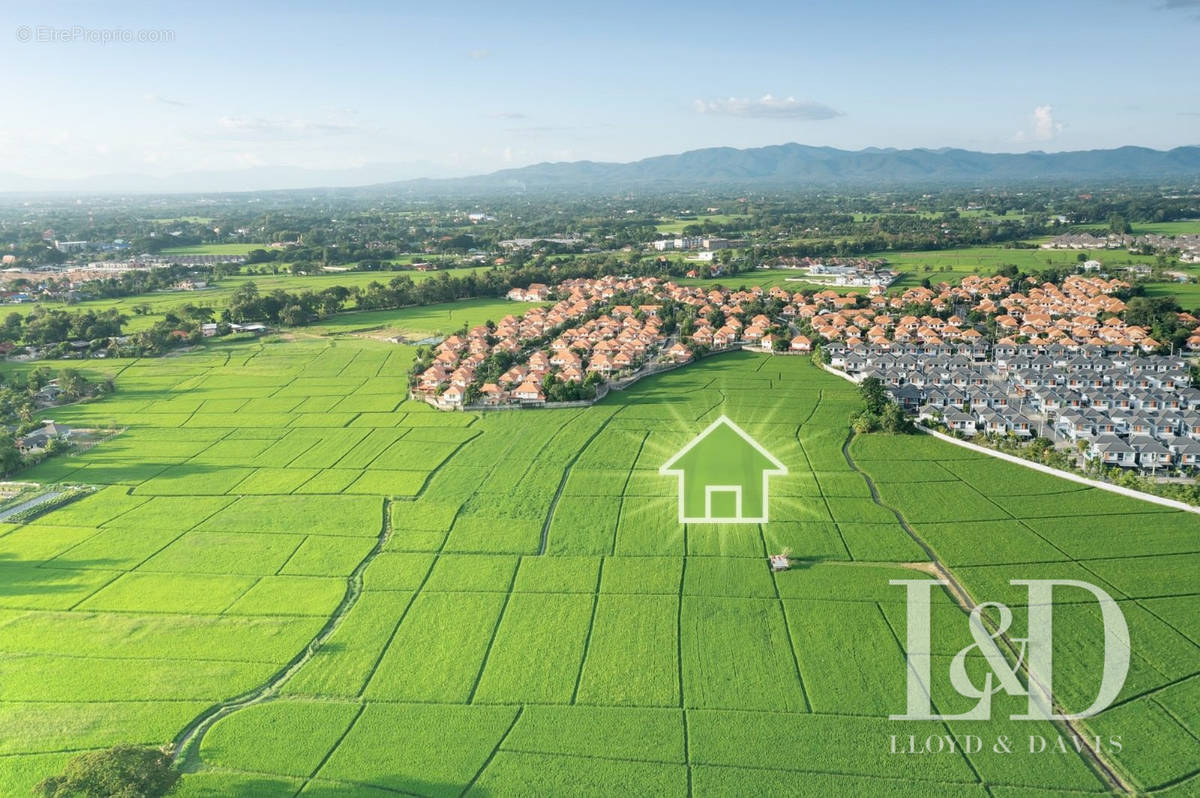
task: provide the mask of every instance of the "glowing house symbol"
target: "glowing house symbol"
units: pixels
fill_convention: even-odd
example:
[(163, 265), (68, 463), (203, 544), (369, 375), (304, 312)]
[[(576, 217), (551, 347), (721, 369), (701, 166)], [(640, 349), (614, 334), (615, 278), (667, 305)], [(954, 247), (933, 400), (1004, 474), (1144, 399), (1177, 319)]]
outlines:
[(763, 523), (768, 521), (768, 484), (770, 476), (788, 474), (787, 467), (723, 414), (659, 468), (659, 474), (678, 476), (679, 523)]

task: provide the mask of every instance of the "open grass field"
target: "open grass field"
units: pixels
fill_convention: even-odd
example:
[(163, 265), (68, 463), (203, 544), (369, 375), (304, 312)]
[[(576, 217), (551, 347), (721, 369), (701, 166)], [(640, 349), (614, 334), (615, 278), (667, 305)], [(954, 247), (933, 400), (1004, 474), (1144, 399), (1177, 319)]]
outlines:
[[(34, 303), (20, 306), (18, 312), (29, 312), (37, 303), (52, 308), (75, 310), (89, 309), (98, 312), (114, 308), (129, 316), (128, 331), (136, 331), (149, 328), (162, 319), (165, 313), (187, 304), (211, 307), (218, 311), (227, 306), (238, 287), (248, 282), (254, 282), (261, 294), (281, 289), (290, 292), (312, 291), (317, 292), (332, 286), (365, 287), (372, 282), (386, 283), (402, 273), (418, 283), (436, 277), (440, 272), (347, 272), (300, 276), (288, 274), (258, 274), (227, 277), (207, 289), (192, 291), (172, 290), (119, 298), (90, 300), (69, 305), (60, 302)], [(453, 276), (462, 276), (468, 273), (477, 273), (491, 267), (471, 267), (447, 272)], [(146, 304), (151, 310), (145, 315), (135, 315), (131, 308)]]
[(683, 219), (674, 219), (656, 224), (656, 230), (660, 233), (679, 235), (689, 225), (703, 224), (706, 220), (716, 224), (729, 224), (744, 221), (748, 221), (749, 217), (742, 215), (720, 214), (703, 214), (693, 218)]
[[(1057, 736), (1050, 723), (1007, 721), (1025, 702), (998, 695), (993, 721), (892, 721), (905, 708), (904, 592), (888, 580), (928, 577), (926, 546), (975, 599), (1010, 602), (1019, 638), (1025, 612), (1009, 578), (1081, 578), (1109, 589), (1128, 617), (1133, 656), (1129, 679), (1114, 707), (1086, 723), (1087, 730), (1125, 742), (1107, 761), (1136, 789), (1184, 797), (1200, 790), (1200, 532), (1193, 516), (1082, 487), (923, 437), (848, 437), (847, 417), (859, 404), (853, 386), (798, 359), (736, 352), (647, 380), (588, 409), (442, 414), (402, 398), (411, 349), (351, 336), (218, 344), (183, 357), (103, 363), (119, 373), (114, 397), (49, 413), (66, 424), (118, 423), (128, 430), (110, 442), (25, 472), (21, 479), (90, 483), (101, 490), (23, 525), (0, 525), (0, 795), (22, 795), (75, 752), (121, 743), (190, 742), (180, 795), (895, 795), (1049, 796), (1105, 792), (1108, 784), (1069, 741), (1064, 752), (1021, 753), (1027, 735)], [(785, 464), (789, 474), (773, 478), (768, 523), (679, 525), (674, 484), (658, 467), (723, 413)], [(1055, 688), (1063, 707), (1089, 704), (1099, 652), (1091, 604), (1065, 604), (1056, 623)], [(934, 703), (944, 713), (968, 709), (945, 675), (952, 656), (971, 642), (963, 610), (941, 591), (934, 598)], [(909, 755), (889, 753), (891, 735), (1010, 735), (1018, 750)], [(253, 700), (186, 736), (212, 709), (240, 695)], [(791, 546), (796, 567), (772, 575), (764, 555)]]
[[(966, 248), (913, 252), (887, 252), (875, 253), (869, 257), (886, 258), (890, 268), (903, 273), (901, 284), (914, 284), (927, 276), (933, 281), (948, 279), (947, 272), (959, 277), (976, 273), (985, 274), (1007, 265), (1013, 265), (1023, 270), (1036, 270), (1051, 267), (1076, 267), (1079, 252), (1071, 250), (1015, 249), (1000, 247), (970, 247)], [(1107, 267), (1114, 268), (1121, 265), (1136, 263), (1154, 263), (1155, 257), (1134, 255), (1122, 250), (1088, 252), (1089, 257), (1097, 258)], [(927, 266), (933, 267), (929, 273), (923, 269)]]
[[(1133, 235), (1149, 235), (1153, 234), (1171, 236), (1200, 234), (1200, 220), (1195, 219), (1167, 222), (1145, 223), (1136, 223), (1131, 225)], [(1080, 230), (1107, 231), (1109, 226), (1105, 224), (1096, 224), (1094, 225), (1079, 225), (1072, 229)]]
[(504, 299), (471, 299), (452, 302), (390, 311), (373, 311), (341, 314), (311, 325), (310, 330), (328, 334), (362, 332), (381, 337), (399, 335), (409, 336), (450, 332), (465, 325), (471, 327), (512, 314), (518, 315), (542, 303), (515, 302)]
[(1146, 285), (1146, 295), (1151, 296), (1174, 296), (1182, 308), (1192, 310), (1193, 312), (1200, 311), (1200, 284), (1194, 283), (1151, 283)]
[(746, 272), (714, 278), (679, 278), (676, 282), (685, 285), (740, 287), (759, 286), (766, 289), (776, 286), (783, 286), (792, 291), (813, 291), (830, 289), (843, 293), (855, 289), (802, 280), (806, 272), (795, 270), (758, 270), (751, 272)]
[(245, 255), (254, 249), (266, 249), (267, 245), (256, 243), (209, 243), (211, 244), (192, 245), (168, 248), (161, 251), (164, 255)]
[[(920, 284), (927, 277), (932, 283), (945, 282), (956, 283), (969, 274), (992, 274), (1001, 267), (1011, 265), (1027, 271), (1058, 267), (1074, 268), (1077, 264), (1077, 252), (1068, 250), (1014, 249), (999, 247), (972, 247), (966, 248), (915, 252), (875, 252), (868, 257), (887, 259), (889, 268), (901, 275), (889, 290), (895, 292)], [(803, 280), (804, 271), (763, 270), (715, 278), (698, 279), (682, 278), (677, 282), (692, 285), (760, 286), (766, 289), (780, 284), (792, 290), (833, 290), (843, 293), (852, 290), (862, 292), (867, 289), (832, 286)], [(1148, 283), (1146, 290), (1150, 296), (1175, 295), (1184, 308), (1200, 307), (1200, 293), (1196, 285), (1175, 283)], [(1154, 256), (1132, 255), (1124, 251), (1103, 251), (1087, 253), (1112, 268), (1135, 263), (1155, 263)], [(1182, 271), (1195, 271), (1195, 267), (1185, 264), (1178, 268)]]

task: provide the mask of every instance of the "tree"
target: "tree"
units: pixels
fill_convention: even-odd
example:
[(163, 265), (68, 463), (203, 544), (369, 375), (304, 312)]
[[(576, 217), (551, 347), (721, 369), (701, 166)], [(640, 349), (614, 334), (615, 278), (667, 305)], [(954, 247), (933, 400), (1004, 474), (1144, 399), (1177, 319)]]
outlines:
[(909, 433), (912, 429), (912, 422), (904, 413), (900, 406), (894, 402), (888, 402), (884, 408), (880, 420), (880, 424), (883, 430), (891, 434)]
[(63, 393), (64, 397), (69, 401), (80, 399), (86, 389), (87, 382), (79, 371), (72, 369), (64, 369), (59, 373), (58, 380), (58, 384)]
[(6, 431), (0, 430), (0, 474), (8, 476), (20, 469), (23, 464), (23, 460), (11, 434)]
[(293, 304), (285, 307), (279, 315), (280, 321), (286, 326), (293, 327), (303, 325), (306, 321), (306, 315), (301, 307)]
[(43, 780), (35, 788), (35, 794), (49, 798), (155, 798), (169, 794), (178, 783), (179, 773), (173, 766), (168, 750), (129, 746), (118, 746), (106, 750), (82, 753), (71, 759), (60, 774)]
[(860, 434), (864, 434), (872, 432), (878, 427), (879, 419), (876, 415), (868, 411), (862, 411), (851, 418), (851, 426), (855, 433)]
[(864, 402), (867, 411), (877, 416), (882, 413), (889, 400), (884, 383), (876, 377), (867, 377), (860, 383), (859, 390), (860, 395)]

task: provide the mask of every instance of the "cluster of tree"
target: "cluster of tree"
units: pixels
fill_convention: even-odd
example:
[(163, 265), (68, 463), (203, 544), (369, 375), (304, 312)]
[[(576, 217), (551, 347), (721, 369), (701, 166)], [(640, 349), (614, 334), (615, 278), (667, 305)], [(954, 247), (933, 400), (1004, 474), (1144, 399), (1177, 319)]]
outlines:
[(582, 383), (564, 382), (549, 374), (543, 379), (542, 386), (543, 392), (548, 402), (590, 401), (596, 398), (598, 386), (603, 380), (597, 372), (592, 372), (587, 375)]
[(138, 746), (123, 745), (107, 749), (81, 753), (70, 759), (59, 774), (46, 778), (35, 786), (34, 794), (43, 798), (159, 798), (173, 792), (182, 774), (174, 765), (168, 748), (157, 749)]
[(1149, 297), (1138, 295), (1128, 298), (1122, 316), (1127, 323), (1142, 326), (1149, 330), (1152, 338), (1160, 344), (1159, 353), (1181, 352), (1192, 332), (1192, 327), (1179, 319), (1181, 308), (1176, 298), (1172, 296)]
[[(26, 462), (16, 446), (16, 438), (40, 428), (43, 424), (34, 417), (39, 408), (38, 394), (53, 381), (60, 391), (57, 403), (72, 402), (89, 397), (107, 395), (115, 389), (111, 378), (94, 383), (76, 369), (64, 368), (56, 374), (44, 365), (25, 372), (15, 372), (4, 375), (0, 387), (0, 475), (9, 476), (22, 468)], [(66, 447), (65, 443), (54, 440), (45, 455), (54, 455)]]
[(0, 340), (8, 342), (42, 346), (48, 344), (73, 340), (91, 341), (121, 335), (123, 326), (129, 318), (114, 309), (100, 311), (88, 310), (71, 312), (39, 306), (25, 316), (17, 312), (8, 313), (0, 329)]
[(914, 431), (914, 424), (898, 404), (891, 399), (883, 382), (876, 377), (867, 377), (859, 384), (859, 394), (863, 401), (863, 409), (852, 415), (850, 420), (851, 426), (856, 433), (868, 433), (878, 430), (893, 434), (906, 434)]
[(293, 293), (278, 289), (267, 294), (260, 293), (255, 282), (245, 282), (236, 289), (230, 299), (230, 304), (222, 313), (222, 320), (237, 322), (261, 321), (292, 326), (300, 326), (314, 320), (327, 317), (343, 309), (347, 301), (359, 288), (350, 289), (340, 285), (327, 287), (318, 292), (309, 290)]
[(118, 298), (134, 296), (171, 288), (181, 281), (187, 279), (197, 279), (214, 282), (227, 275), (237, 273), (240, 268), (235, 264), (221, 264), (194, 266), (184, 266), (175, 264), (159, 268), (127, 271), (117, 275), (87, 282), (80, 287), (79, 292), (87, 298)]

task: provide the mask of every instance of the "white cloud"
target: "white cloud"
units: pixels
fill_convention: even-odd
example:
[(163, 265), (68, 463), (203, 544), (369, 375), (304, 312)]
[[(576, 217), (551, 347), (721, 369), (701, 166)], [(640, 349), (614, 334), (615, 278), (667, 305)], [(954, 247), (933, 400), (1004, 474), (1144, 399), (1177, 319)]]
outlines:
[(1043, 105), (1035, 108), (1033, 115), (1033, 123), (1034, 137), (1040, 140), (1048, 140), (1052, 139), (1062, 132), (1063, 125), (1054, 120), (1052, 105)]
[(693, 106), (698, 113), (755, 118), (794, 119), (815, 121), (831, 119), (845, 114), (825, 104), (813, 101), (802, 101), (790, 96), (782, 100), (766, 93), (759, 99), (738, 98), (732, 97), (722, 100), (695, 100)]
[(468, 57), (472, 60), (478, 61), (488, 59), (494, 54), (491, 50), (484, 48), (477, 48), (479, 49), (474, 49), (468, 52)]
[(321, 134), (341, 134), (359, 130), (357, 125), (344, 123), (317, 121), (295, 118), (234, 117), (225, 115), (218, 120), (218, 125), (224, 130), (237, 135), (249, 136), (283, 138)]
[(1036, 106), (1029, 119), (1029, 128), (1018, 130), (1014, 136), (1014, 140), (1018, 142), (1025, 142), (1030, 140), (1039, 141), (1050, 141), (1056, 138), (1064, 130), (1064, 125), (1055, 119), (1052, 106), (1047, 104)]
[(149, 93), (144, 95), (144, 99), (147, 103), (181, 107), (187, 105), (187, 103), (179, 100), (154, 93)]

